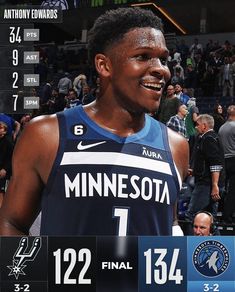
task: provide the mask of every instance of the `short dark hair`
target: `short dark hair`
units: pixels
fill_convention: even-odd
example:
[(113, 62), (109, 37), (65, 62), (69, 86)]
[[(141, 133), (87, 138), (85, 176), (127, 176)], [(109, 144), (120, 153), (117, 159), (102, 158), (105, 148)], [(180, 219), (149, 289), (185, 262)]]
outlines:
[(132, 29), (142, 27), (150, 27), (154, 28), (163, 32), (163, 25), (161, 19), (155, 15), (152, 11), (139, 8), (120, 8), (112, 10), (107, 11), (99, 17), (96, 20), (88, 35), (88, 52), (89, 60), (92, 64), (94, 61), (95, 55), (99, 53), (104, 53), (105, 49), (109, 46), (118, 41), (122, 39), (125, 33)]

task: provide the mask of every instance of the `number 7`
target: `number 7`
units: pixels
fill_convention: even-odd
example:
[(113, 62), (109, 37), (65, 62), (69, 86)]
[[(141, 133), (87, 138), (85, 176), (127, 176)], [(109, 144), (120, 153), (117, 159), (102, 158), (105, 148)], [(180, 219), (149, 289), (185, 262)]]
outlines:
[(17, 109), (17, 103), (18, 95), (13, 95), (14, 101), (13, 111), (16, 111)]

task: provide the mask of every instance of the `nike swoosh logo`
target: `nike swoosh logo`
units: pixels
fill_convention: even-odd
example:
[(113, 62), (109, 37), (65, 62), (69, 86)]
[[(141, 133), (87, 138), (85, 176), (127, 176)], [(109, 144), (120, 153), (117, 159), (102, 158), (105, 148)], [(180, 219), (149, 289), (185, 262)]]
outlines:
[(95, 143), (90, 144), (82, 145), (83, 141), (80, 141), (78, 145), (77, 144), (77, 149), (80, 150), (84, 150), (100, 145), (106, 143), (106, 141), (103, 141)]

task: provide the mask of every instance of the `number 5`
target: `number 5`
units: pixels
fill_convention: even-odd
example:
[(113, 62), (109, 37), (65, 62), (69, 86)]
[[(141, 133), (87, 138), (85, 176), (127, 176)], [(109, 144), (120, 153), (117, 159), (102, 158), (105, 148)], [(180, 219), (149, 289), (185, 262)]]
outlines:
[(127, 207), (114, 207), (113, 210), (113, 217), (119, 217), (118, 232), (118, 236), (126, 236), (127, 234), (128, 221), (129, 213), (129, 208)]

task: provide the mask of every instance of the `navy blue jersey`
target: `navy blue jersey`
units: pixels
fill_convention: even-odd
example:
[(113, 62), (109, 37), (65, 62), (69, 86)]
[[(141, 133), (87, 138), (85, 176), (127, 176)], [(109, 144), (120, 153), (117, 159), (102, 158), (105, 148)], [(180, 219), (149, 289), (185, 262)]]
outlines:
[(60, 132), (59, 149), (42, 196), (42, 212), (41, 235), (56, 235), (60, 236), (79, 235), (171, 235), (174, 204), (179, 193), (179, 180), (169, 147), (166, 127), (146, 114), (144, 128), (138, 132), (128, 137), (120, 137), (99, 126), (87, 116), (81, 105), (57, 114)]

